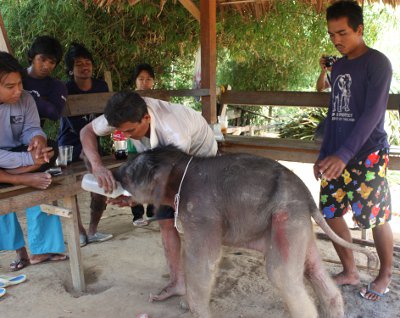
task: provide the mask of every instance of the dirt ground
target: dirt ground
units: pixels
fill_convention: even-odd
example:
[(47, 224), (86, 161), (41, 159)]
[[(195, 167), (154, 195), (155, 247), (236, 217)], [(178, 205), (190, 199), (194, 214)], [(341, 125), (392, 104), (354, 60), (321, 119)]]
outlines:
[[(78, 295), (72, 292), (70, 270), (68, 261), (42, 264), (28, 267), (20, 272), (27, 275), (28, 279), (25, 283), (7, 288), (7, 294), (0, 299), (0, 317), (20, 318), (68, 318), (72, 317), (91, 318), (111, 317), (116, 318), (135, 317), (142, 313), (147, 313), (150, 318), (191, 318), (190, 313), (180, 307), (180, 299), (176, 297), (160, 303), (151, 303), (147, 301), (149, 293), (156, 292), (168, 282), (168, 271), (166, 267), (158, 226), (155, 222), (144, 228), (136, 228), (132, 227), (130, 210), (112, 207), (108, 207), (100, 223), (99, 231), (114, 233), (114, 239), (103, 243), (86, 245), (82, 251), (87, 290), (86, 294)], [(287, 311), (281, 298), (269, 281), (265, 273), (265, 261), (260, 253), (242, 249), (225, 248), (210, 305), (214, 318), (239, 318), (288, 317)], [(376, 303), (364, 300), (358, 294), (359, 287), (347, 286), (341, 287), (345, 304), (346, 317), (400, 317), (400, 253), (396, 253), (395, 258), (393, 279), (390, 286), (390, 291), (384, 299)], [(326, 268), (332, 274), (340, 271), (341, 267), (331, 261), (339, 261), (330, 242), (318, 240), (318, 246)], [(284, 163), (300, 175), (317, 197), (318, 185), (312, 178), (310, 165), (302, 164)], [(8, 265), (14, 258), (14, 252), (1, 252), (0, 257), (0, 275), (9, 274)], [(88, 224), (88, 194), (79, 195), (79, 203), (84, 215), (84, 223)], [(395, 206), (394, 211), (399, 211), (400, 184), (392, 184), (392, 199)], [(391, 223), (395, 234), (395, 244), (400, 246), (400, 218), (396, 215)], [(373, 279), (375, 273), (360, 269), (362, 285)], [(356, 255), (358, 265), (365, 266), (367, 261), (363, 255)], [(20, 221), (24, 229), (26, 221), (24, 213), (18, 213)], [(353, 231), (353, 237), (361, 237), (361, 231)], [(309, 287), (309, 292), (314, 298), (313, 291)], [(321, 231), (316, 225), (315, 231)]]

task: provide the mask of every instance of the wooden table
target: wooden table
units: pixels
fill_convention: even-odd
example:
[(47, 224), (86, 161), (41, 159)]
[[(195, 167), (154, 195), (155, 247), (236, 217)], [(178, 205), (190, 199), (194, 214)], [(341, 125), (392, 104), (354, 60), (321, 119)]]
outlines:
[[(48, 213), (61, 216), (68, 234), (68, 241), (69, 257), (73, 287), (77, 291), (82, 292), (86, 289), (80, 248), (76, 198), (77, 194), (84, 191), (81, 187), (81, 182), (82, 176), (88, 172), (83, 162), (76, 162), (63, 169), (63, 173), (61, 176), (53, 177), (53, 183), (45, 190), (40, 190), (25, 186), (14, 186), (0, 189), (0, 215), (2, 215), (17, 211), (20, 211), (32, 206), (41, 205), (42, 211)], [(111, 155), (103, 158), (104, 165), (109, 169), (114, 169), (121, 165), (124, 161), (116, 161)], [(63, 199), (63, 207), (58, 206), (54, 206), (53, 202)]]

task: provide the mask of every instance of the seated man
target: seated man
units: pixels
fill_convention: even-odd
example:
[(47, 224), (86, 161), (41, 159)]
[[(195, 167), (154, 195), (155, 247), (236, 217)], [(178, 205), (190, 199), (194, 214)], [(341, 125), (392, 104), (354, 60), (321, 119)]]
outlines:
[(49, 119), (55, 121), (60, 119), (62, 112), (65, 107), (67, 92), (65, 85), (60, 81), (50, 76), (61, 60), (62, 56), (62, 49), (61, 45), (57, 39), (47, 36), (39, 36), (33, 42), (28, 52), (28, 60), (30, 64), (26, 71), (28, 75), (23, 78), (23, 88), (30, 92), (35, 101), (41, 121), (42, 127), (44, 123), (44, 119)]
[[(65, 61), (67, 74), (70, 78), (66, 85), (68, 90), (69, 95), (101, 93), (108, 92), (108, 87), (106, 82), (102, 80), (93, 78), (93, 66), (94, 62), (91, 53), (82, 45), (78, 43), (72, 43), (65, 56)], [(72, 161), (82, 160), (83, 156), (82, 147), (79, 137), (80, 132), (82, 128), (96, 117), (96, 113), (92, 115), (63, 117), (60, 122), (60, 129), (58, 135), (58, 146), (73, 145), (73, 156)], [(106, 197), (91, 192), (90, 217), (90, 223), (87, 233), (82, 224), (79, 209), (78, 212), (78, 223), (80, 234), (80, 245), (84, 247), (87, 243), (102, 242), (110, 239), (114, 236), (111, 234), (98, 232), (97, 228), (103, 213), (106, 208)]]
[[(5, 52), (0, 52), (0, 119), (2, 130), (0, 137), (0, 183), (4, 184), (25, 185), (45, 190), (51, 183), (51, 176), (46, 173), (34, 171), (42, 171), (48, 167), (50, 160), (54, 155), (52, 148), (47, 146), (46, 136), (40, 127), (40, 121), (35, 102), (28, 92), (22, 90), (21, 76), (23, 69), (11, 55)], [(29, 264), (36, 264), (45, 261), (65, 260), (66, 256), (62, 254), (65, 250), (61, 224), (58, 219), (48, 218), (44, 213), (42, 218), (33, 227), (30, 218), (40, 210), (39, 206), (27, 209), (28, 235), (31, 255), (29, 259), (20, 225), (14, 212), (0, 217), (0, 250), (16, 250), (17, 258), (10, 266), (10, 270), (19, 270)]]

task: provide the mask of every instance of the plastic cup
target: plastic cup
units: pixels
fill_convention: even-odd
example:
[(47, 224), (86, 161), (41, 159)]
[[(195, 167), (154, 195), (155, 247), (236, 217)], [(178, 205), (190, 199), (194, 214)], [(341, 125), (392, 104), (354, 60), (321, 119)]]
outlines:
[(67, 158), (68, 163), (72, 162), (73, 156), (73, 147), (75, 146), (70, 145), (68, 145), (64, 147), (67, 147), (67, 152), (68, 160)]
[(226, 135), (228, 126), (228, 118), (225, 116), (218, 116), (218, 122), (220, 125), (222, 134), (225, 135)]
[(57, 160), (57, 164), (62, 167), (66, 167), (68, 163), (68, 154), (69, 146), (59, 146), (59, 152)]

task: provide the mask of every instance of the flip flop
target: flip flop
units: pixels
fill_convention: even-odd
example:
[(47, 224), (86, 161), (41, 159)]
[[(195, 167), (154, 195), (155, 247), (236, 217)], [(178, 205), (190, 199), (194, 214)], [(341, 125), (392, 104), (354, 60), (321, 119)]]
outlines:
[[(377, 292), (371, 289), (371, 283), (369, 283), (365, 292), (361, 291), (360, 292), (361, 297), (365, 299), (370, 300), (372, 299), (370, 299), (366, 297), (366, 294), (369, 293), (373, 294), (381, 298), (385, 297), (386, 294), (389, 293), (390, 289), (388, 288), (382, 293)], [(373, 300), (371, 301), (379, 301), (379, 299), (377, 300)]]
[(29, 259), (15, 259), (10, 265), (10, 271), (18, 271), (24, 268), (29, 265), (30, 265), (30, 263)]
[(138, 219), (134, 221), (133, 220), (133, 225), (136, 227), (143, 227), (148, 225), (149, 223), (148, 221), (142, 218), (141, 218), (139, 219)]
[(6, 289), (4, 288), (0, 288), (0, 298), (6, 294)]
[(16, 276), (12, 277), (11, 277), (0, 275), (0, 287), (5, 287), (19, 284), (25, 281), (26, 279), (26, 275), (24, 274)]

